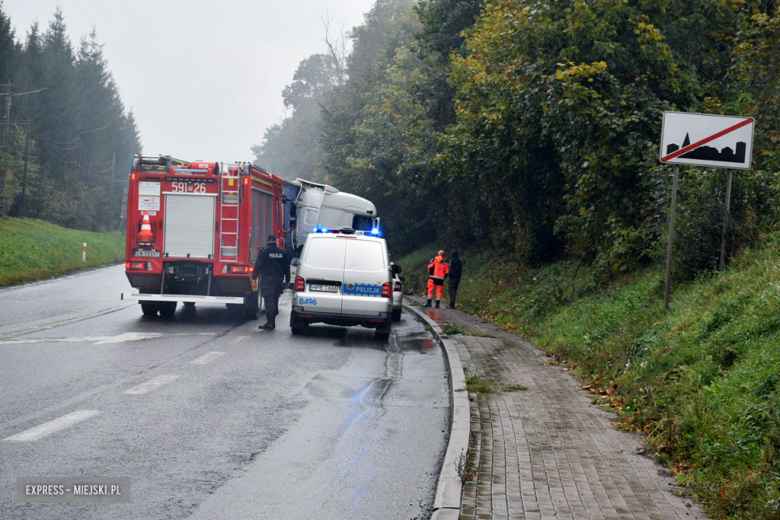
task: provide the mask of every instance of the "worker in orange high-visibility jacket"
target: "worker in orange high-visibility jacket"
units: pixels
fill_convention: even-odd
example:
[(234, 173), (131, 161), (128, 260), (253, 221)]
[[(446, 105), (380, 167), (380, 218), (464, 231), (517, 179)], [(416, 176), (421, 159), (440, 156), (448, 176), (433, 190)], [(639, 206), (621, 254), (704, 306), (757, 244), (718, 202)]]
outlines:
[(435, 307), (439, 309), (443, 290), (444, 282), (449, 272), (449, 265), (444, 258), (445, 251), (440, 250), (435, 258), (428, 265), (429, 280), (428, 285), (428, 298), (425, 307), (431, 307), (432, 300), (434, 296), (434, 291), (436, 294), (436, 302)]

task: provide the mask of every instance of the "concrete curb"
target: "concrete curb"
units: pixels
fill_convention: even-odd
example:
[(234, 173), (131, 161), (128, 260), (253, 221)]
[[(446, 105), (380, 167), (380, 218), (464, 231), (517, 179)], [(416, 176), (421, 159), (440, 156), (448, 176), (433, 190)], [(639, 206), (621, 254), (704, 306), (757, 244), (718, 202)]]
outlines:
[(422, 318), (430, 327), (437, 341), (442, 347), (448, 362), (449, 380), (451, 396), (451, 428), (449, 440), (437, 486), (431, 519), (436, 520), (457, 519), (460, 515), (463, 484), (456, 471), (456, 463), (461, 454), (468, 454), (470, 433), (470, 410), (463, 368), (456, 348), (452, 341), (447, 338), (439, 324), (415, 307), (405, 305), (406, 308)]

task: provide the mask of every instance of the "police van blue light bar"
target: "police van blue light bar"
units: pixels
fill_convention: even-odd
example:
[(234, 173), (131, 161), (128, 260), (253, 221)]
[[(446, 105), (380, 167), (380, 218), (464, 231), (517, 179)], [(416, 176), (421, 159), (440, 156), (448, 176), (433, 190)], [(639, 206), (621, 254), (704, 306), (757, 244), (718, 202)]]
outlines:
[(333, 230), (326, 228), (325, 228), (321, 225), (315, 226), (314, 233), (331, 233), (334, 231)]
[(374, 228), (370, 231), (365, 231), (359, 230), (355, 231), (355, 235), (356, 234), (367, 236), (379, 237), (379, 238), (383, 237), (383, 234), (379, 228)]

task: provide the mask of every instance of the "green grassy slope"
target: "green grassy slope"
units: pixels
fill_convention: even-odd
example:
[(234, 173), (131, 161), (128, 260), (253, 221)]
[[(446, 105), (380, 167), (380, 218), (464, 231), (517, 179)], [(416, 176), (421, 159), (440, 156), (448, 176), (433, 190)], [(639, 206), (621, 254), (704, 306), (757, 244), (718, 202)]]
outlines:
[[(564, 262), (533, 271), (480, 254), (463, 254), (462, 308), (526, 337), (573, 367), (584, 385), (592, 386), (594, 401), (617, 411), (621, 427), (643, 433), (648, 439), (649, 452), (663, 462), (714, 517), (762, 519), (780, 518), (780, 233), (766, 236), (760, 247), (744, 252), (725, 273), (717, 273), (674, 287), (669, 314), (663, 313), (663, 270), (652, 268), (629, 275), (604, 289), (589, 283), (589, 272)], [(397, 261), (409, 271), (415, 271), (413, 259)], [(418, 265), (417, 274), (408, 278), (424, 280)], [(421, 294), (422, 285), (406, 283)]]
[[(26, 219), (2, 218), (0, 222), (0, 286), (6, 286), (34, 280), (47, 278), (68, 273), (79, 269), (104, 265), (123, 260), (125, 255), (125, 243), (124, 236), (118, 233), (98, 233), (69, 229), (38, 220)], [(82, 242), (88, 243), (88, 255), (86, 263), (82, 263)]]

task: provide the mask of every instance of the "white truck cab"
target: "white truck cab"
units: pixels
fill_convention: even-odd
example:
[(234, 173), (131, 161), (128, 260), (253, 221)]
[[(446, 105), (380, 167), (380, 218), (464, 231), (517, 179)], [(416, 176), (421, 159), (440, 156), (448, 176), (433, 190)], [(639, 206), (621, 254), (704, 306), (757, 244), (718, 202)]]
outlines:
[(386, 243), (384, 239), (348, 229), (337, 231), (322, 230), (317, 229), (307, 236), (300, 258), (293, 261), (297, 268), (292, 304), (291, 325), (293, 334), (300, 334), (312, 323), (352, 326), (358, 325), (376, 329), (376, 338), (386, 342), (391, 332), (393, 304), (393, 278), (394, 270), (389, 259)]
[(359, 231), (369, 232), (373, 229), (379, 228), (380, 220), (377, 216), (376, 207), (371, 201), (353, 194), (342, 192), (330, 185), (320, 184), (299, 178), (294, 181), (285, 181), (290, 188), (298, 188), (294, 200), (290, 200), (294, 208), (295, 227), (291, 229), (292, 249), (298, 249), (305, 243), (307, 236), (319, 227), (330, 229), (342, 229), (349, 228)]

